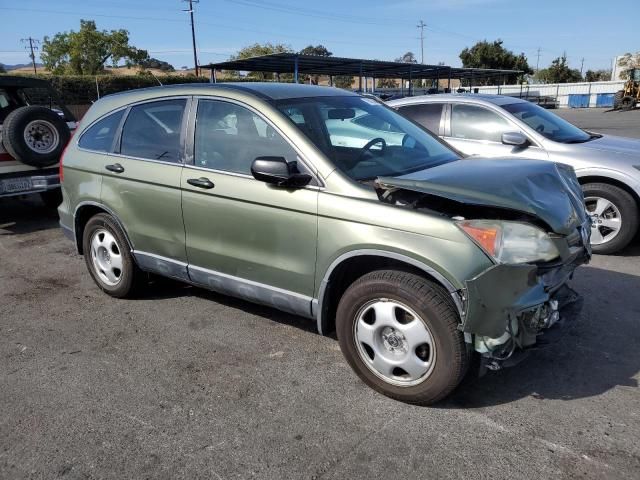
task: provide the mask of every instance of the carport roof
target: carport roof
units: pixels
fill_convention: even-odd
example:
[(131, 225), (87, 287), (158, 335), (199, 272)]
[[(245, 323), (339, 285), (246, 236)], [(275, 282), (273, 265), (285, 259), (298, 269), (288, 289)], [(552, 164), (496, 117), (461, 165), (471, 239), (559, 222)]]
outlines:
[(362, 76), (380, 78), (429, 79), (447, 78), (456, 79), (469, 79), (508, 76), (523, 73), (519, 70), (486, 69), (468, 68), (458, 68), (441, 65), (431, 65), (351, 58), (308, 55), (292, 53), (279, 53), (274, 54), (209, 64), (200, 67), (215, 70), (225, 70), (254, 71), (280, 73), (295, 73), (297, 63), (297, 71), (301, 74)]

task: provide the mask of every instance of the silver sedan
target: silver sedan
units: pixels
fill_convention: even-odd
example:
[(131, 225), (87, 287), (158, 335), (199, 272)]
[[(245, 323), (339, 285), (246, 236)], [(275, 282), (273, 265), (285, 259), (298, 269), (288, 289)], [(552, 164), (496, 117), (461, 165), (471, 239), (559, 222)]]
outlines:
[(591, 242), (595, 253), (609, 254), (619, 251), (631, 242), (639, 228), (638, 208), (640, 200), (640, 140), (600, 134), (582, 130), (547, 110), (522, 99), (495, 95), (465, 95), (446, 94), (403, 98), (388, 102), (388, 105), (425, 127), (465, 154), (507, 158), (531, 158), (548, 160), (572, 165), (583, 188), (586, 206), (592, 217)]

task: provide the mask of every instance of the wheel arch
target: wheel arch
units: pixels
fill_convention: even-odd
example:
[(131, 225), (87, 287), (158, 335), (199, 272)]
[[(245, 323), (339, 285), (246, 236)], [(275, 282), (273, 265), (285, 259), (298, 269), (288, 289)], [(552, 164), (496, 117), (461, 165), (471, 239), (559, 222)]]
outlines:
[(611, 185), (619, 188), (625, 191), (631, 195), (635, 201), (640, 208), (640, 194), (630, 186), (624, 182), (614, 178), (600, 175), (586, 175), (578, 177), (578, 180), (581, 186), (583, 186), (589, 183), (602, 183)]
[(87, 223), (92, 217), (98, 214), (103, 213), (110, 215), (122, 230), (130, 250), (133, 251), (133, 247), (128, 234), (122, 223), (113, 211), (101, 203), (90, 201), (80, 202), (76, 208), (74, 214), (74, 236), (78, 253), (83, 255), (83, 240), (84, 230)]
[(317, 322), (318, 332), (322, 335), (330, 334), (335, 328), (335, 315), (338, 303), (346, 289), (358, 278), (373, 271), (383, 269), (394, 269), (414, 273), (430, 280), (446, 289), (450, 294), (462, 319), (464, 314), (463, 298), (460, 294), (460, 289), (456, 287), (439, 272), (431, 267), (411, 257), (399, 253), (381, 250), (355, 250), (341, 255), (333, 261), (326, 271), (319, 287), (318, 299), (314, 301), (312, 309)]

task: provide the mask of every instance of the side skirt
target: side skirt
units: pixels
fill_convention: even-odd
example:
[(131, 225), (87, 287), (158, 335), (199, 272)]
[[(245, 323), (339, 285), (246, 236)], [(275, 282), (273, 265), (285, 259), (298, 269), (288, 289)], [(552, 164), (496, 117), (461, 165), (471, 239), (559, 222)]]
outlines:
[(314, 299), (310, 297), (276, 287), (195, 266), (157, 255), (134, 250), (133, 254), (139, 267), (143, 270), (176, 279), (220, 293), (225, 294), (245, 300), (273, 307), (283, 311), (311, 319), (316, 318), (312, 313), (312, 303)]

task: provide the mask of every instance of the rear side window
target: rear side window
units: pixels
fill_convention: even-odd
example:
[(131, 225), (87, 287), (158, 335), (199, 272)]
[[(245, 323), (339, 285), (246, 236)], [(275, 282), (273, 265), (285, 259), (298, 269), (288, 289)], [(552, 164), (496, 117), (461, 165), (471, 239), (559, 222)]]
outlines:
[(186, 103), (186, 99), (176, 99), (145, 103), (131, 107), (123, 128), (121, 139), (120, 154), (139, 158), (172, 162), (180, 162), (180, 141), (182, 121)]
[(83, 133), (79, 141), (79, 147), (90, 150), (102, 152), (111, 152), (114, 139), (118, 127), (125, 110), (120, 110), (100, 120), (94, 124)]
[(427, 104), (411, 105), (400, 107), (398, 110), (401, 114), (407, 117), (426, 128), (433, 133), (437, 135), (439, 134), (440, 124), (444, 104), (436, 103), (425, 103)]

